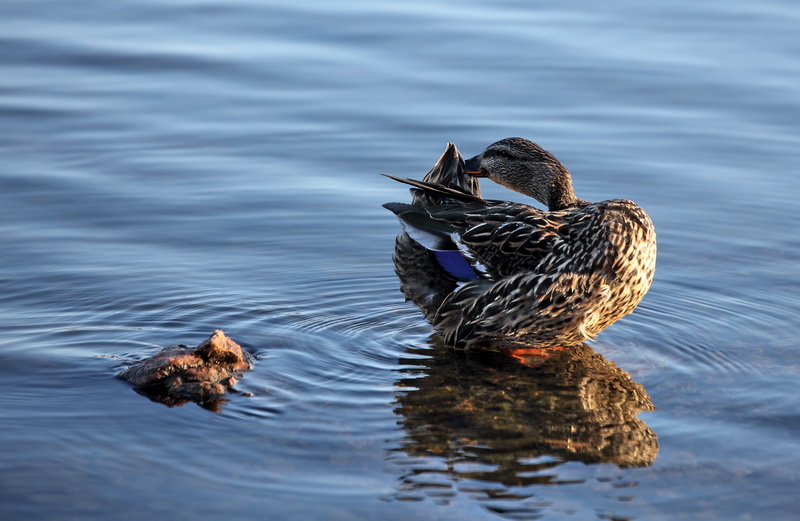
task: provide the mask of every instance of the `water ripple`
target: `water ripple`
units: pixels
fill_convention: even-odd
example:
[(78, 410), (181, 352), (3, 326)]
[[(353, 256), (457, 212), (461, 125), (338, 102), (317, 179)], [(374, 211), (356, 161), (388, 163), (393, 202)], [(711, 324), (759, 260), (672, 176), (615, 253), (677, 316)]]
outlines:
[[(507, 1), (486, 6), (476, 2), (331, 3), (118, 1), (86, 4), (45, 0), (3, 3), (0, 19), (0, 110), (3, 127), (0, 220), (3, 410), (0, 504), (6, 518), (163, 518), (180, 503), (184, 517), (308, 519), (514, 518), (785, 518), (793, 512), (798, 427), (796, 379), (800, 358), (795, 332), (800, 259), (797, 235), (797, 6), (785, 0), (734, 5), (693, 2), (604, 4), (584, 2), (578, 8)], [(508, 134), (535, 138), (567, 163), (582, 198), (631, 197), (649, 211), (659, 232), (659, 265), (653, 289), (636, 312), (600, 334), (582, 366), (603, 370), (582, 374), (577, 364), (529, 375), (490, 357), (454, 355), (431, 340), (431, 327), (399, 293), (390, 262), (397, 222), (379, 203), (409, 196), (376, 174), (423, 175), (449, 140), (467, 155)], [(113, 374), (126, 363), (171, 344), (199, 342), (220, 328), (257, 358), (217, 413), (189, 403), (169, 408), (141, 397)], [(509, 198), (507, 189), (489, 186), (489, 197)], [(591, 439), (574, 438), (581, 424)]]

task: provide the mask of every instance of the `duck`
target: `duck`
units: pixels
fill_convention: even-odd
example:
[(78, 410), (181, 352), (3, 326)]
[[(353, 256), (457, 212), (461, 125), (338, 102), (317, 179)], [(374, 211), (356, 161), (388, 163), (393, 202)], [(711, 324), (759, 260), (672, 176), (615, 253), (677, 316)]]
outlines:
[[(640, 206), (626, 198), (589, 202), (575, 196), (570, 172), (555, 156), (530, 140), (513, 136), (490, 144), (483, 152), (465, 161), (451, 142), (440, 159), (421, 181), (388, 175), (392, 179), (412, 186), (412, 203), (388, 203), (383, 206), (397, 215), (403, 229), (395, 244), (394, 265), (405, 297), (415, 303), (449, 346), (469, 349), (477, 345), (512, 341), (542, 349), (570, 347), (595, 338), (604, 329), (633, 311), (645, 296), (653, 280), (656, 262), (656, 234), (652, 220)], [(482, 177), (541, 203), (546, 209), (519, 202), (482, 199), (478, 182)]]

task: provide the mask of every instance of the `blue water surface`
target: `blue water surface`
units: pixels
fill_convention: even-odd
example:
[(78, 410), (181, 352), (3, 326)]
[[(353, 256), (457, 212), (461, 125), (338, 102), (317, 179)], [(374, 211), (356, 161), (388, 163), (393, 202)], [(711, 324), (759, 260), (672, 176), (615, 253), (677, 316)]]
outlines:
[[(788, 0), (752, 2), (455, 2), (450, 0), (389, 2), (159, 1), (72, 2), (35, 0), (0, 4), (0, 317), (0, 426), (0, 519), (283, 519), (326, 520), (487, 519), (795, 519), (800, 461), (797, 316), (800, 263), (797, 166), (800, 162), (800, 6)], [(417, 309), (402, 299), (390, 259), (399, 224), (381, 203), (409, 200), (407, 189), (378, 173), (421, 178), (451, 141), (468, 157), (496, 139), (518, 135), (537, 141), (568, 165), (579, 198), (632, 198), (649, 212), (659, 233), (658, 268), (652, 289), (636, 312), (598, 335), (583, 366), (540, 376), (445, 352)], [(256, 356), (255, 368), (240, 382), (217, 413), (192, 403), (170, 407), (146, 399), (114, 375), (126, 364), (174, 343), (196, 344), (219, 328)], [(594, 446), (570, 437), (566, 417), (600, 441)], [(484, 182), (486, 197), (525, 199)]]

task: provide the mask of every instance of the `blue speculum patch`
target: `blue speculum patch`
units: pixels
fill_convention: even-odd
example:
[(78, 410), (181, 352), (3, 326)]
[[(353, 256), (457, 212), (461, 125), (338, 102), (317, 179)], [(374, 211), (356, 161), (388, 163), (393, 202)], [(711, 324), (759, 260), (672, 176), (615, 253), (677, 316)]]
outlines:
[(428, 250), (432, 252), (437, 262), (444, 271), (459, 281), (468, 281), (477, 279), (478, 275), (461, 253), (457, 250)]

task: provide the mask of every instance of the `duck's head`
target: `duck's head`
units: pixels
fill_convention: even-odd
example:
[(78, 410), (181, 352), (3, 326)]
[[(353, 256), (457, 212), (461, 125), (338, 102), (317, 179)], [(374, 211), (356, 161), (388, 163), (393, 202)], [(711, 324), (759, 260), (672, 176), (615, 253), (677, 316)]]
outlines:
[(569, 172), (553, 155), (535, 143), (522, 138), (514, 137), (500, 140), (490, 145), (480, 154), (466, 161), (465, 166), (468, 174), (478, 177), (485, 177), (506, 187), (534, 198), (544, 204), (551, 210), (558, 210), (572, 205), (579, 201), (574, 194)]

